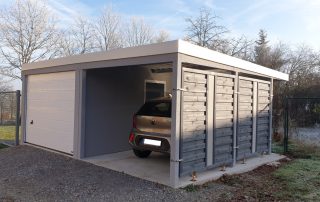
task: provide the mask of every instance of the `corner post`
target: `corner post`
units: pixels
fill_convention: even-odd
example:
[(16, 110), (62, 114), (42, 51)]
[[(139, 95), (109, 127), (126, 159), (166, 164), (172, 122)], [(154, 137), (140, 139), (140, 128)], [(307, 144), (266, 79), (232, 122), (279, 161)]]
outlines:
[(233, 104), (234, 102), (233, 109), (233, 161), (232, 166), (234, 166), (236, 165), (237, 157), (237, 148), (238, 124), (238, 94), (239, 90), (238, 88), (239, 76), (238, 72), (235, 73), (234, 84), (234, 91)]
[(271, 78), (270, 89), (270, 103), (269, 108), (270, 112), (269, 117), (269, 143), (268, 154), (271, 154), (272, 150), (272, 141), (273, 127), (272, 120), (273, 122), (272, 118), (273, 114), (273, 78)]
[(173, 61), (172, 87), (172, 110), (171, 137), (171, 142), (170, 165), (170, 185), (175, 188), (179, 187), (179, 169), (180, 161), (179, 163), (180, 155), (180, 119), (181, 119), (180, 115), (181, 109), (180, 110), (181, 104), (181, 92), (182, 91), (176, 90), (181, 88), (182, 70), (181, 58), (180, 57), (178, 52), (177, 56), (175, 61)]
[(79, 159), (84, 157), (84, 146), (85, 124), (85, 97), (86, 75), (86, 71), (81, 69), (75, 71), (75, 98), (74, 129), (74, 150), (73, 154), (74, 158)]
[(15, 135), (15, 144), (16, 146), (19, 145), (20, 140), (19, 139), (20, 123), (20, 95), (21, 97), (20, 93), (20, 90), (17, 90), (16, 93), (16, 120)]

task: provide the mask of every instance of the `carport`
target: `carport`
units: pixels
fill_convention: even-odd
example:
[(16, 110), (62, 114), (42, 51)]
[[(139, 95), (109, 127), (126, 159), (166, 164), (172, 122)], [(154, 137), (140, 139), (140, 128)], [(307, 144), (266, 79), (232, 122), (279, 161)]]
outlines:
[[(274, 80), (288, 80), (288, 75), (283, 73), (182, 41), (177, 40), (168, 42), (67, 57), (23, 65), (23, 102), (22, 129), (25, 143), (55, 150), (80, 159), (84, 159), (90, 162), (139, 177), (176, 187), (185, 185), (185, 179), (191, 179), (191, 174), (216, 173), (216, 168), (230, 166), (237, 169), (237, 161), (271, 153), (272, 119), (272, 89)], [(132, 123), (132, 116), (145, 100), (156, 96), (166, 96), (172, 93), (171, 139), (170, 156), (155, 154), (147, 159), (132, 159), (129, 152), (128, 137)], [(159, 176), (163, 176), (166, 180), (158, 181)], [(147, 177), (141, 176), (151, 170)], [(136, 168), (139, 172), (129, 173)]]

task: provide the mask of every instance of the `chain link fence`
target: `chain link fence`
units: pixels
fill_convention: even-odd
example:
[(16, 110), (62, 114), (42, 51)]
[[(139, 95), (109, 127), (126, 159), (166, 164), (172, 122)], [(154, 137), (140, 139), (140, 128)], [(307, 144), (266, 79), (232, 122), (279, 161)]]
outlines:
[(13, 145), (17, 145), (19, 144), (20, 134), (20, 91), (15, 91), (11, 92), (0, 92), (0, 144)]
[(320, 149), (320, 97), (318, 98), (286, 98), (285, 103), (284, 118), (283, 124), (284, 128), (283, 133), (284, 134), (282, 144), (283, 142), (283, 147), (284, 153), (292, 153), (295, 151), (293, 150), (311, 148)]

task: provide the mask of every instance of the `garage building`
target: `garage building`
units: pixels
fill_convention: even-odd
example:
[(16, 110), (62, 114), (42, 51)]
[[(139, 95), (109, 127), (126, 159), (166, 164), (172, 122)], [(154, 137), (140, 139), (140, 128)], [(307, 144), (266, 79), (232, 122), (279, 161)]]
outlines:
[(132, 116), (141, 107), (145, 101), (153, 98), (172, 95), (171, 136), (170, 159), (168, 165), (168, 174), (169, 186), (178, 187), (181, 178), (195, 172), (199, 173), (223, 166), (234, 166), (238, 160), (271, 153), (272, 119), (272, 90), (274, 80), (288, 81), (288, 75), (268, 68), (264, 67), (179, 40), (167, 42), (67, 57), (23, 65), (22, 69), (23, 81), (23, 105), (22, 120), (23, 142), (61, 152), (79, 159), (83, 159), (103, 155), (113, 154), (130, 150), (128, 138), (132, 124)]

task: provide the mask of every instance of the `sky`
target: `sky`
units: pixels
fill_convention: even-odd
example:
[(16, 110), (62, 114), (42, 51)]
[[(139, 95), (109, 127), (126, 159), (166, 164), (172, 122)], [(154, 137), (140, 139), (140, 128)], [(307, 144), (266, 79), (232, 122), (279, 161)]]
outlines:
[[(315, 49), (320, 49), (320, 0), (226, 0), (135, 0), (73, 0), (48, 0), (48, 4), (65, 22), (72, 21), (73, 16), (80, 14), (89, 17), (96, 16), (103, 6), (112, 5), (113, 9), (124, 17), (137, 16), (142, 17), (156, 29), (162, 29), (168, 31), (171, 39), (183, 38), (185, 35), (186, 24), (185, 19), (196, 15), (201, 7), (206, 7), (212, 10), (216, 15), (220, 17), (219, 23), (227, 27), (230, 31), (230, 35), (235, 36), (247, 35), (250, 38), (256, 39), (259, 29), (266, 29), (270, 41), (275, 43), (279, 41), (294, 45), (304, 43), (309, 45)], [(6, 2), (8, 0), (0, 0)]]
[[(76, 16), (81, 15), (90, 18), (96, 17), (104, 6), (112, 6), (115, 11), (125, 18), (136, 16), (142, 17), (157, 30), (166, 30), (170, 35), (171, 40), (184, 38), (187, 25), (185, 21), (186, 18), (196, 16), (201, 8), (205, 7), (211, 9), (219, 18), (218, 23), (225, 26), (230, 32), (230, 36), (239, 36), (244, 35), (251, 39), (256, 39), (260, 28), (267, 31), (270, 43), (276, 43), (280, 41), (293, 46), (302, 44), (306, 44), (317, 50), (320, 50), (320, 0), (156, 0), (56, 0), (46, 0), (49, 7), (60, 19), (62, 26), (68, 26)], [(15, 0), (0, 0), (0, 7), (4, 7)]]

